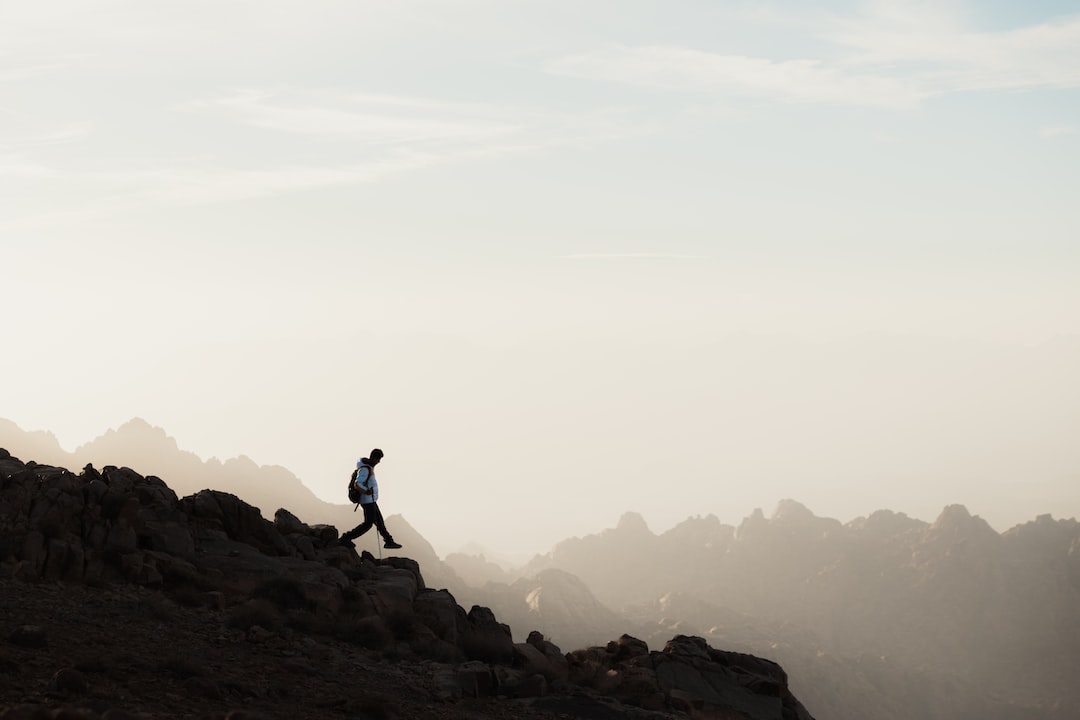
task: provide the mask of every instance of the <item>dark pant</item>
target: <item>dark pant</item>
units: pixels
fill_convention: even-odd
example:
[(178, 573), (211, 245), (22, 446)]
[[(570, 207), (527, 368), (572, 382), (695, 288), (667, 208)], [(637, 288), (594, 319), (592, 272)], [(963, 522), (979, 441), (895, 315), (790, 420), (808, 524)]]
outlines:
[(342, 540), (351, 540), (364, 534), (374, 525), (386, 542), (393, 542), (393, 539), (386, 527), (381, 511), (376, 502), (369, 503), (361, 505), (364, 515), (364, 521), (352, 530), (342, 535)]

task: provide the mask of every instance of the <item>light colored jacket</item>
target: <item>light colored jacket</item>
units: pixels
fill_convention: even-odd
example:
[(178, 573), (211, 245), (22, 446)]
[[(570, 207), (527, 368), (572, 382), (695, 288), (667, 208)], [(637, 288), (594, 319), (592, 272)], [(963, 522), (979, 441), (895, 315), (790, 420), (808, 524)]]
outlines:
[[(378, 485), (373, 468), (371, 468), (358, 462), (359, 471), (356, 476), (355, 485), (360, 489), (364, 491), (361, 496), (360, 504), (363, 505), (377, 502), (379, 492)], [(369, 489), (372, 494), (366, 494)]]

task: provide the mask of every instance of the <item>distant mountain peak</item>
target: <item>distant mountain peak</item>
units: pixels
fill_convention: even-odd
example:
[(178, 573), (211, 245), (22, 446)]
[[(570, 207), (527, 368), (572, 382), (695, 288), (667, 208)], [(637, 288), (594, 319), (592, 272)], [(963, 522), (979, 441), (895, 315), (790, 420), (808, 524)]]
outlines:
[(932, 525), (933, 529), (938, 529), (952, 527), (965, 527), (970, 525), (975, 518), (973, 517), (965, 506), (961, 504), (953, 504), (945, 507)]
[(111, 450), (114, 443), (121, 443), (154, 447), (176, 453), (179, 449), (175, 439), (169, 436), (163, 428), (151, 424), (147, 421), (139, 417), (134, 417), (116, 428), (111, 428), (102, 435), (78, 448), (75, 452), (104, 443)]
[(162, 428), (154, 426), (143, 418), (136, 416), (124, 423), (117, 429), (118, 431), (129, 430), (156, 430), (165, 435), (165, 431)]
[(789, 521), (790, 520), (811, 520), (815, 518), (814, 514), (803, 504), (793, 499), (781, 499), (777, 505), (772, 517), (773, 520)]
[(625, 512), (620, 518), (615, 529), (623, 532), (646, 533), (650, 532), (644, 517), (640, 513), (634, 512)]
[(939, 516), (930, 527), (930, 532), (934, 535), (946, 538), (967, 537), (998, 538), (999, 534), (982, 518), (976, 515), (972, 515), (964, 505), (958, 504), (953, 504), (945, 507)]

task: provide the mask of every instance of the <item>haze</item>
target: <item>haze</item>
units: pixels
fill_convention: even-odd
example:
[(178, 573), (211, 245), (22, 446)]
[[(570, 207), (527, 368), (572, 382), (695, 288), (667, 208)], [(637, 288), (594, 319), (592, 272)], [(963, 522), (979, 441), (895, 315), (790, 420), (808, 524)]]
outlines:
[(1080, 18), (1071, 2), (952, 2), (688, 2), (140, 3), (11, 4), (0, 11), (0, 155), (3, 340), (0, 415), (29, 430), (51, 430), (68, 451), (137, 415), (164, 429), (191, 453), (285, 466), (322, 498), (337, 502), (356, 458), (379, 445), (383, 512), (403, 514), (444, 554), (472, 541), (502, 553), (539, 552), (561, 539), (612, 526), (625, 511), (638, 511), (657, 533), (692, 515), (712, 513), (728, 524), (788, 497), (842, 522), (884, 507), (928, 520), (958, 502), (1000, 530), (1043, 513), (1069, 518), (1080, 513), (1080, 205)]

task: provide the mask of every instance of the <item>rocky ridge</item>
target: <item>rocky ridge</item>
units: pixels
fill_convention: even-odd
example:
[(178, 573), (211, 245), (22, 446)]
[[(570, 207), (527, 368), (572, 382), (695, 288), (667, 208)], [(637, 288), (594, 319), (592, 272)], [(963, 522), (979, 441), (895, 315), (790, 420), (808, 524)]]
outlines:
[(448, 590), (427, 587), (417, 561), (404, 557), (377, 558), (339, 545), (335, 526), (306, 523), (283, 508), (270, 520), (234, 494), (206, 489), (180, 499), (163, 480), (124, 467), (84, 468), (81, 473), (20, 460), (0, 450), (0, 718), (228, 718), (366, 717), (495, 718), (718, 717), (748, 720), (810, 720), (809, 713), (790, 692), (784, 670), (766, 659), (713, 649), (702, 638), (677, 635), (660, 652), (627, 635), (604, 645), (565, 653), (537, 632), (518, 643), (490, 609), (477, 605), (466, 611)]

